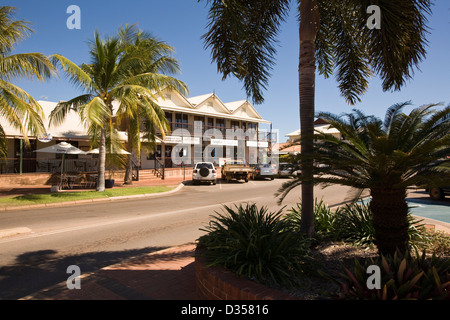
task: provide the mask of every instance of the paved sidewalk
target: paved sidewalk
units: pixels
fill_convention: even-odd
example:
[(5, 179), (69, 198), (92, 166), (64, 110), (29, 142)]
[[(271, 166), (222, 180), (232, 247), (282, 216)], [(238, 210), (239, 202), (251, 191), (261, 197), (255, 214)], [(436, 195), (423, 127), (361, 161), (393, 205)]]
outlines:
[(68, 290), (66, 282), (23, 298), (20, 300), (197, 300), (195, 281), (194, 258), (195, 244), (187, 244), (182, 246), (170, 248), (133, 258), (112, 266), (106, 267), (93, 274), (82, 276), (81, 281), (81, 289)]

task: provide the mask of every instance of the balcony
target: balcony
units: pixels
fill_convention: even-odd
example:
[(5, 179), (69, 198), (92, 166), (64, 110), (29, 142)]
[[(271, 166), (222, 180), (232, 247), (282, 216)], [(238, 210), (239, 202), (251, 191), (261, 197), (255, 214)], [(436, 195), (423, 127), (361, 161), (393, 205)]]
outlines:
[[(197, 123), (193, 124), (179, 123), (172, 122), (170, 123), (171, 132), (165, 135), (169, 136), (199, 138), (201, 137), (204, 140), (208, 141), (212, 138), (219, 139), (225, 139), (236, 140), (234, 139), (249, 141), (265, 141), (273, 143), (277, 141), (277, 133), (273, 132), (259, 131), (253, 128), (251, 129), (242, 128), (235, 126), (231, 127), (219, 126), (210, 126)], [(162, 136), (160, 131), (157, 131), (157, 135), (160, 139)]]

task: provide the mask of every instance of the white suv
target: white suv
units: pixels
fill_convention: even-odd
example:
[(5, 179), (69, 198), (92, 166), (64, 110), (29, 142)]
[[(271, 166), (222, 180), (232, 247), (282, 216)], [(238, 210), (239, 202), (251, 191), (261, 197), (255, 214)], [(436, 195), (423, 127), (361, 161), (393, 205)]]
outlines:
[(193, 182), (196, 183), (200, 182), (205, 181), (211, 182), (214, 186), (216, 184), (217, 178), (217, 172), (212, 162), (198, 162), (194, 167), (192, 177)]

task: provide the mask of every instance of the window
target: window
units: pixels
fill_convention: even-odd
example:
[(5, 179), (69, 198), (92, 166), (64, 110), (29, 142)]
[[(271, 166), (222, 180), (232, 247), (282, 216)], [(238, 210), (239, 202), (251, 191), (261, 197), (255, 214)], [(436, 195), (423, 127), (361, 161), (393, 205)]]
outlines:
[(150, 153), (149, 155), (148, 153), (147, 160), (154, 160), (158, 158), (160, 159), (162, 155), (161, 146), (162, 145), (157, 145), (155, 151)]
[(196, 169), (206, 168), (209, 169), (214, 169), (212, 164), (210, 163), (197, 163), (196, 165)]
[(240, 127), (240, 122), (238, 121), (231, 121), (231, 128), (235, 130), (239, 129)]
[(207, 120), (207, 124), (208, 128), (207, 129), (213, 128), (214, 126), (214, 118), (208, 118)]
[(225, 129), (225, 120), (223, 119), (216, 119), (216, 127), (220, 130)]
[(172, 113), (166, 112), (165, 111), (165, 116), (166, 118), (169, 123), (171, 130), (173, 130), (173, 117)]
[(184, 114), (177, 113), (175, 116), (175, 127), (178, 128), (188, 128), (188, 115)]
[(171, 158), (172, 156), (172, 146), (167, 146), (166, 144), (165, 149), (165, 157), (167, 158)]

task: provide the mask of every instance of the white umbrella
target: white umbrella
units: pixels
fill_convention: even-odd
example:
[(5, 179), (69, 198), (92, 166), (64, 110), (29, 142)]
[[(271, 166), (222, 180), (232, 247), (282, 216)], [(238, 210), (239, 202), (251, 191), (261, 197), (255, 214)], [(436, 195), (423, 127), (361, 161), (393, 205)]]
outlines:
[[(132, 153), (130, 153), (125, 150), (121, 149), (117, 151), (113, 151), (113, 153), (118, 154), (124, 155), (128, 155)], [(98, 148), (87, 152), (87, 154), (99, 154), (99, 150)], [(110, 153), (108, 150), (107, 153)]]
[(61, 143), (37, 150), (35, 152), (45, 153), (66, 154), (86, 154), (85, 152), (77, 148), (66, 142), (61, 142)]
[(69, 143), (65, 142), (61, 142), (61, 143), (37, 150), (34, 152), (45, 153), (63, 154), (61, 169), (61, 184), (62, 182), (64, 166), (63, 164), (65, 159), (65, 155), (68, 154), (85, 154), (87, 153), (73, 146)]

